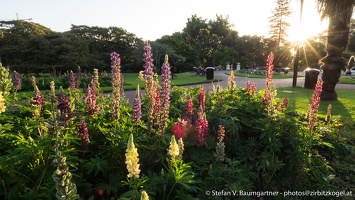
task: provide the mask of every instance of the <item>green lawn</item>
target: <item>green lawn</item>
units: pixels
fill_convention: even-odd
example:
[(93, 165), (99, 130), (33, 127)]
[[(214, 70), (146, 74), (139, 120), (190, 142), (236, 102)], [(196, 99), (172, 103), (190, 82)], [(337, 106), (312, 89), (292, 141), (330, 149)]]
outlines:
[(344, 84), (355, 84), (355, 76), (342, 76), (339, 81), (339, 83)]
[[(338, 101), (327, 101), (321, 102), (319, 109), (319, 115), (324, 118), (327, 112), (327, 108), (328, 104), (332, 104), (332, 115), (333, 117), (341, 119), (341, 121), (355, 122), (355, 105), (353, 101), (355, 94), (355, 90), (337, 90), (338, 97)], [(277, 97), (282, 99), (286, 96), (289, 100), (289, 110), (295, 111), (303, 113), (307, 113), (308, 108), (308, 104), (309, 104), (313, 94), (314, 89), (309, 89), (298, 87), (292, 88), (294, 87), (285, 87), (283, 88), (277, 88)]]
[[(220, 79), (207, 80), (205, 76), (195, 76), (194, 73), (186, 72), (182, 73), (175, 73), (173, 79), (171, 79), (172, 84), (176, 86), (181, 86), (186, 85), (203, 83), (216, 82), (220, 80)], [(135, 90), (137, 87), (137, 83), (139, 83), (140, 87), (140, 88), (144, 88), (144, 82), (140, 81), (138, 81), (138, 73), (123, 73), (125, 83), (124, 84), (124, 90)], [(104, 91), (109, 92), (107, 91), (112, 91), (112, 87), (102, 87), (101, 89)], [(160, 81), (160, 77), (159, 75), (159, 79)]]
[[(241, 77), (256, 78), (265, 78), (265, 75), (259, 74), (252, 74), (246, 73), (234, 72), (234, 75), (237, 76)], [(292, 78), (293, 76), (292, 74), (276, 73), (278, 74), (274, 74), (272, 78), (275, 79)], [(228, 71), (227, 74), (230, 74)]]

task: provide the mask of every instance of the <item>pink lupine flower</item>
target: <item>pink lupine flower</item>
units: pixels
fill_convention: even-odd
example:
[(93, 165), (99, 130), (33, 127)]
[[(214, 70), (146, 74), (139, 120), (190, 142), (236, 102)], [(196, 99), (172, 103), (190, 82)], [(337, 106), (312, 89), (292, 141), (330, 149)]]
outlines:
[(318, 109), (320, 104), (320, 95), (322, 91), (322, 87), (323, 81), (320, 79), (319, 79), (316, 84), (313, 95), (311, 101), (310, 105), (309, 103), (308, 116), (308, 120), (309, 118), (308, 125), (308, 130), (311, 132), (316, 124), (317, 118)]
[(22, 84), (21, 77), (19, 73), (15, 71), (13, 71), (12, 76), (12, 80), (13, 86), (14, 86), (16, 90), (20, 90), (22, 86)]
[(90, 85), (87, 90), (87, 91), (84, 101), (85, 99), (86, 106), (88, 110), (87, 113), (88, 111), (89, 116), (92, 116), (98, 113), (99, 109), (100, 109), (96, 103), (96, 93)]
[(269, 108), (270, 108), (272, 103), (273, 95), (271, 91), (272, 87), (272, 83), (273, 69), (273, 65), (274, 55), (271, 51), (267, 58), (266, 69), (266, 84), (265, 93), (262, 101), (263, 105)]
[(137, 87), (137, 91), (136, 96), (133, 103), (133, 112), (132, 110), (133, 116), (133, 122), (135, 123), (139, 123), (141, 119), (142, 115), (141, 106), (141, 102), (140, 93), (139, 84)]
[(249, 81), (247, 81), (246, 85), (247, 83), (247, 85), (246, 89), (248, 94), (250, 95), (254, 95), (256, 91), (256, 84), (254, 84)]
[(77, 88), (77, 81), (75, 76), (73, 72), (71, 70), (69, 77), (70, 87), (69, 85), (70, 90), (76, 90)]
[(208, 136), (208, 122), (204, 113), (200, 113), (198, 118), (195, 123), (195, 133), (196, 145), (198, 146), (202, 146), (206, 137)]
[(85, 152), (86, 151), (88, 150), (88, 145), (90, 141), (89, 138), (89, 132), (87, 126), (87, 124), (84, 118), (81, 118), (78, 124), (78, 131), (81, 141), (80, 140), (81, 145)]
[(203, 87), (202, 88), (198, 95), (198, 108), (202, 111), (204, 112), (205, 110), (205, 104), (206, 92)]

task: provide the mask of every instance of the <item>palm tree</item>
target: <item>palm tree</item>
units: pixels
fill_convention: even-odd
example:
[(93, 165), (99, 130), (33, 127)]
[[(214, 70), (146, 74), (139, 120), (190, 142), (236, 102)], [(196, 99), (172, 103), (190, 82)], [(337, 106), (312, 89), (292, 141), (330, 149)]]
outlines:
[(323, 70), (322, 76), (323, 84), (323, 90), (321, 94), (321, 100), (337, 100), (337, 94), (335, 90), (335, 87), (338, 82), (341, 75), (341, 70), (346, 70), (346, 66), (347, 64), (345, 60), (342, 56), (342, 54), (347, 48), (349, 41), (350, 26), (350, 22), (354, 7), (355, 3), (355, 0), (317, 0), (318, 10), (321, 14), (321, 19), (327, 18), (329, 19), (327, 40), (326, 49), (327, 55), (319, 61), (322, 63), (321, 69)]

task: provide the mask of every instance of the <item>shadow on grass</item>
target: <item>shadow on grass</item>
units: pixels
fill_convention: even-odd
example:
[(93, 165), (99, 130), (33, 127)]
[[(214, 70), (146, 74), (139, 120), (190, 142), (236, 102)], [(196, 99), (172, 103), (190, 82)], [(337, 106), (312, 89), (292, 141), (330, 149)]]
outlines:
[[(324, 119), (327, 113), (327, 108), (330, 103), (332, 107), (331, 114), (333, 118), (337, 118), (344, 122), (350, 122), (355, 123), (355, 106), (353, 102), (353, 96), (355, 95), (355, 91), (349, 90), (337, 90), (338, 96), (338, 101), (322, 101), (318, 110), (318, 114), (319, 118), (323, 118)], [(277, 88), (277, 97), (281, 99), (287, 97), (289, 101), (289, 111), (293, 111), (301, 113), (306, 114), (308, 110), (308, 106), (311, 100), (314, 91), (313, 89), (309, 89), (298, 87), (292, 88), (294, 87), (286, 87), (282, 88)]]

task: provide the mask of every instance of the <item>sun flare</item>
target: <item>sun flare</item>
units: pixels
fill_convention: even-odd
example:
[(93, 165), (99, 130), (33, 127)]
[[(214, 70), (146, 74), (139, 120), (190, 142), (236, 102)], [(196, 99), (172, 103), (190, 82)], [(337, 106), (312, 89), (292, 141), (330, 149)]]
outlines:
[(327, 29), (327, 27), (328, 21), (326, 20), (321, 21), (320, 16), (317, 10), (315, 3), (311, 1), (305, 1), (303, 7), (302, 18), (300, 21), (300, 3), (301, 2), (297, 1), (292, 5), (293, 13), (290, 19), (290, 27), (288, 33), (288, 41), (292, 42), (293, 43), (302, 43), (307, 39), (313, 36), (316, 36)]

